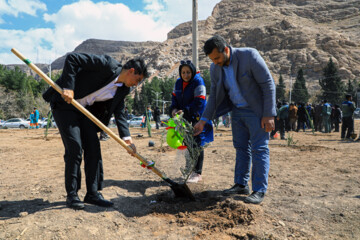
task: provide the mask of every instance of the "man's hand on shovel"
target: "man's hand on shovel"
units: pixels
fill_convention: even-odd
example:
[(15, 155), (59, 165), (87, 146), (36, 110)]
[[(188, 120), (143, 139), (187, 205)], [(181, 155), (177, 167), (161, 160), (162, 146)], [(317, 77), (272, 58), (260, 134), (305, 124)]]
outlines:
[(71, 104), (71, 102), (74, 97), (74, 91), (69, 89), (63, 89), (63, 93), (61, 94), (64, 100), (69, 104)]
[(133, 150), (131, 151), (127, 149), (128, 153), (133, 156), (135, 156), (136, 151), (136, 147), (133, 143), (131, 139), (129, 140), (125, 140), (126, 144)]

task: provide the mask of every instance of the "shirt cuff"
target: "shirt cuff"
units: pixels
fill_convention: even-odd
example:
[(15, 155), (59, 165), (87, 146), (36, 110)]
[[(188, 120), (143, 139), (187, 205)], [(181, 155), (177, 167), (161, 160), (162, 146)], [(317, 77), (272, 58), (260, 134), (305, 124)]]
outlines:
[(200, 120), (202, 120), (206, 122), (208, 121), (208, 119), (204, 117), (201, 117)]
[(127, 140), (131, 140), (131, 136), (129, 136), (121, 138), (125, 141)]

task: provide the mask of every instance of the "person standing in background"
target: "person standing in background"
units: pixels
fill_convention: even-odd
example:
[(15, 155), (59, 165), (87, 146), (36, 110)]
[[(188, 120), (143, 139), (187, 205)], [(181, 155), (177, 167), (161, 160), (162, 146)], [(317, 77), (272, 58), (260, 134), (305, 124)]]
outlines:
[(352, 96), (348, 94), (347, 94), (345, 98), (347, 99), (342, 103), (341, 109), (342, 107), (342, 115), (343, 113), (342, 122), (341, 139), (345, 139), (343, 138), (349, 139), (354, 130), (354, 119), (353, 114), (356, 108), (354, 102), (352, 102)]

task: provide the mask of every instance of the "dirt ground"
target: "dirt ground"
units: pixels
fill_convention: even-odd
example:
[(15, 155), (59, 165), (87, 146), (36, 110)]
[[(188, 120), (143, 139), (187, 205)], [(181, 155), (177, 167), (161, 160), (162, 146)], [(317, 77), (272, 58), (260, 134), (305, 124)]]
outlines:
[[(215, 140), (205, 151), (205, 158), (202, 183), (188, 184), (197, 201), (174, 198), (173, 193), (169, 186), (151, 171), (140, 167), (139, 162), (136, 158), (130, 157), (122, 147), (112, 139), (101, 143), (104, 163), (105, 179), (104, 197), (114, 202), (114, 207), (108, 209), (86, 204), (84, 210), (77, 211), (65, 207), (63, 147), (58, 131), (54, 128), (49, 131), (48, 140), (44, 140), (44, 130), (22, 130), (0, 129), (0, 239), (196, 239), (360, 239), (360, 161), (359, 156), (360, 142), (340, 141), (340, 133), (291, 132), (292, 139), (296, 142), (288, 146), (287, 141), (276, 139), (270, 141), (271, 166), (269, 178), (269, 188), (263, 203), (259, 205), (249, 205), (242, 202), (244, 196), (223, 196), (221, 191), (233, 185), (235, 151), (232, 145), (232, 137), (230, 129), (220, 128), (215, 134)], [(139, 152), (148, 159), (155, 160), (158, 169), (167, 170), (178, 167), (173, 165), (177, 151), (161, 145), (160, 140), (162, 130), (153, 130), (153, 137), (149, 138), (146, 131), (138, 128), (132, 128), (131, 132)], [(84, 178), (79, 195), (81, 199), (86, 195)], [(149, 140), (155, 141), (155, 147), (149, 147)], [(356, 130), (360, 129), (360, 122), (356, 121)]]

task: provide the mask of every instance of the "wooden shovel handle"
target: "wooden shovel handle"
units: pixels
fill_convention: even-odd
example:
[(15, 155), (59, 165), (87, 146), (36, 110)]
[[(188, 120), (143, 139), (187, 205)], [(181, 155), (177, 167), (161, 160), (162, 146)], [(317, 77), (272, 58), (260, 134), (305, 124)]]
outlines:
[[(71, 104), (75, 107), (86, 116), (100, 128), (116, 141), (129, 152), (133, 152), (132, 148), (130, 147), (120, 138), (112, 131), (100, 121), (91, 113), (74, 99), (72, 99)], [(63, 93), (63, 89), (54, 82), (41, 70), (28, 59), (24, 57), (21, 53), (14, 48), (10, 50), (20, 59), (24, 62), (34, 71), (45, 81), (58, 92), (61, 94)], [(151, 163), (148, 161), (138, 153), (135, 153), (135, 157), (137, 158), (147, 166)], [(161, 171), (154, 166), (151, 169), (153, 172), (162, 178), (165, 179), (166, 177)]]

